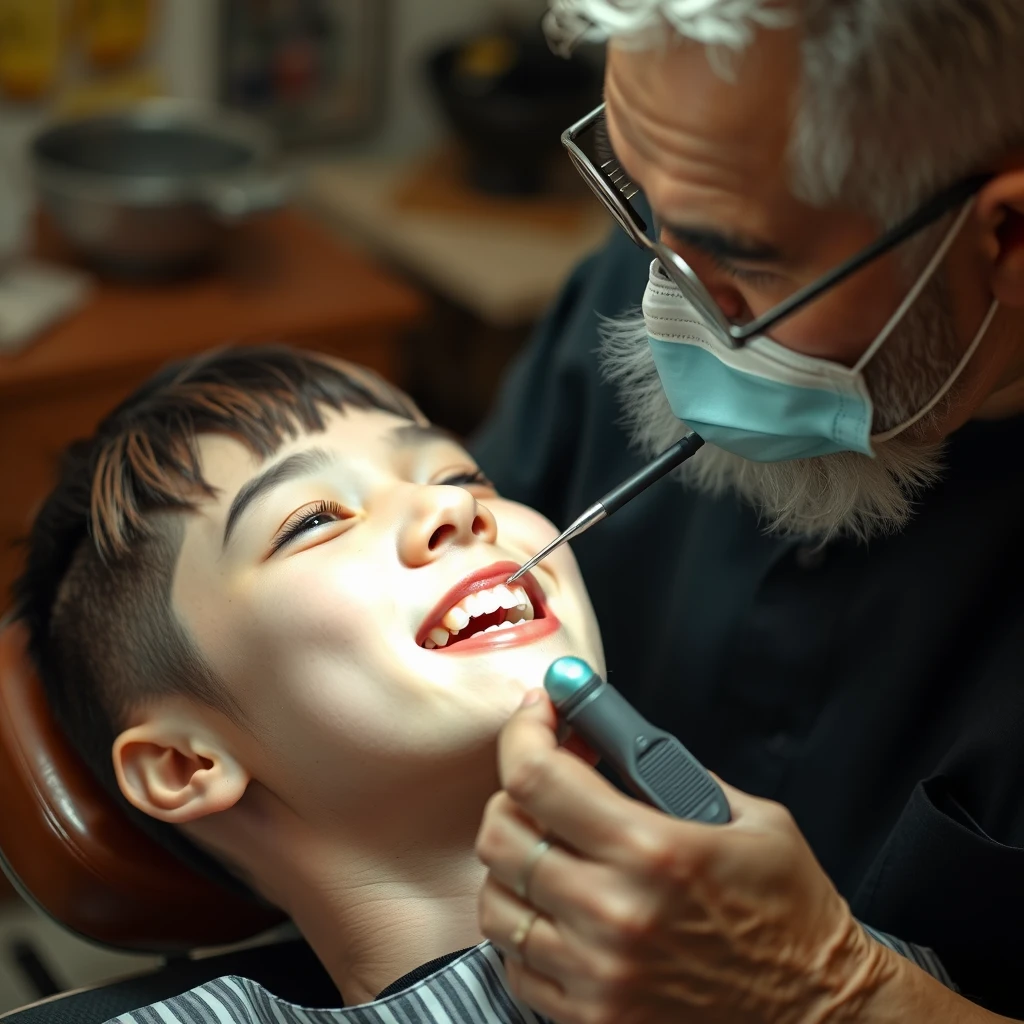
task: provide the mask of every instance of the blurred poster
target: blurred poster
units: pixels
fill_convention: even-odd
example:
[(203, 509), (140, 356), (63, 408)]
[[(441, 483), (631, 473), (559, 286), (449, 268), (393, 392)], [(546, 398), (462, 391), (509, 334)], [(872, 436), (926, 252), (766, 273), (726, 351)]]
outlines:
[(386, 0), (223, 0), (220, 40), (220, 99), (223, 104), (266, 120), (282, 142), (295, 144), (350, 139), (371, 131), (382, 106), (385, 77), (385, 38)]

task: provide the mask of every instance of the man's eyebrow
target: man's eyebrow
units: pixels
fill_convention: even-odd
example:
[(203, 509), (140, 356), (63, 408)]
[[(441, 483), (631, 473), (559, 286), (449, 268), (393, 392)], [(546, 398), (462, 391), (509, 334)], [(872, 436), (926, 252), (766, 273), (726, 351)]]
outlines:
[[(672, 224), (655, 214), (656, 226), (667, 230), (678, 240), (718, 259), (746, 262), (779, 262), (782, 258), (781, 252), (775, 247), (758, 240), (709, 228)], [(602, 114), (594, 126), (594, 145), (601, 164), (609, 160), (622, 174), (620, 161), (612, 146), (607, 124), (606, 115)], [(620, 185), (613, 181), (613, 186), (621, 190)]]
[(222, 549), (227, 546), (233, 532), (243, 514), (262, 496), (284, 483), (297, 477), (311, 474), (336, 460), (335, 455), (325, 449), (316, 447), (289, 456), (248, 481), (240, 489), (232, 502), (227, 516), (222, 544)]
[(440, 442), (446, 442), (463, 448), (464, 444), (456, 435), (444, 428), (432, 424), (424, 425), (413, 423), (408, 423), (394, 428), (389, 436), (389, 441), (396, 446), (423, 446)]
[(659, 218), (658, 225), (666, 230), (677, 240), (715, 258), (730, 261), (753, 262), (779, 262), (782, 258), (781, 252), (775, 247), (757, 240), (718, 231), (714, 229), (676, 225)]

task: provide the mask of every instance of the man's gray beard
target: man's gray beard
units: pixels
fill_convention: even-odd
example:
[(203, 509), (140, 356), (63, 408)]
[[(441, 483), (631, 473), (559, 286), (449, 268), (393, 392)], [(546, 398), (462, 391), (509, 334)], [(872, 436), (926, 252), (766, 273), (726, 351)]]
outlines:
[[(777, 463), (756, 463), (708, 444), (680, 469), (683, 482), (715, 496), (732, 490), (758, 509), (768, 530), (821, 542), (843, 535), (863, 540), (900, 530), (910, 519), (917, 498), (940, 475), (942, 444), (919, 439), (942, 418), (955, 396), (952, 388), (935, 408), (905, 432), (888, 441), (874, 443), (875, 458), (851, 451)], [(863, 372), (874, 407), (873, 433), (880, 433), (903, 422), (924, 407), (949, 377), (960, 357), (946, 287), (936, 274)], [(642, 313), (631, 313), (623, 318), (606, 321), (602, 329), (601, 365), (607, 379), (617, 384), (625, 411), (624, 420), (639, 448), (650, 456), (678, 439), (683, 426), (670, 409), (652, 358)]]

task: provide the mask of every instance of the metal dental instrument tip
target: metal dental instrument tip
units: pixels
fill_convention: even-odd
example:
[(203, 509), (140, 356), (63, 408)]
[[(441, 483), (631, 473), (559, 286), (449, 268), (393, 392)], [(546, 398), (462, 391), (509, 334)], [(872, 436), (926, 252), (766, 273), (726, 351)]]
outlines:
[(508, 579), (507, 583), (511, 584), (533, 568), (553, 551), (560, 546), (586, 531), (589, 527), (607, 517), (608, 511), (601, 502), (596, 502), (582, 514), (561, 534), (525, 563)]
[(525, 563), (508, 579), (507, 583), (514, 582), (563, 544), (573, 539), (613, 513), (692, 456), (704, 443), (703, 439), (695, 433), (691, 432), (672, 445), (639, 471), (606, 494), (587, 509), (556, 538)]

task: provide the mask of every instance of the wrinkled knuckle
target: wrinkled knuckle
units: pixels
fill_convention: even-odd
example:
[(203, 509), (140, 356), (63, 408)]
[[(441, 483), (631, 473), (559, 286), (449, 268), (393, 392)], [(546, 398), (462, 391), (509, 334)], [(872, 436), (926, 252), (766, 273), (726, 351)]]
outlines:
[(635, 972), (633, 966), (629, 960), (621, 956), (611, 955), (605, 955), (598, 963), (595, 979), (602, 996), (601, 1001), (603, 1005), (611, 1005), (615, 1003), (624, 989), (628, 987), (634, 976)]
[(500, 846), (500, 830), (492, 824), (483, 827), (477, 835), (475, 843), (475, 851), (478, 858), (485, 864), (489, 866), (498, 853)]
[(654, 923), (651, 916), (637, 899), (622, 895), (606, 895), (601, 899), (599, 912), (597, 916), (608, 945), (616, 949), (628, 949), (637, 945), (651, 932)]
[(493, 830), (485, 826), (478, 834), (475, 841), (474, 848), (476, 855), (485, 865), (490, 866), (493, 860), (495, 849), (495, 842)]
[(589, 1000), (585, 1006), (581, 1008), (580, 1016), (581, 1024), (617, 1024), (615, 1009), (600, 995), (597, 999)]
[(510, 811), (510, 802), (507, 795), (500, 790), (491, 795), (486, 802), (482, 818), (482, 828), (488, 828)]
[(489, 866), (492, 864), (494, 857), (494, 842), (491, 830), (484, 828), (478, 834), (474, 846), (476, 856), (484, 865)]
[(613, 913), (610, 905), (611, 901), (606, 890), (598, 887), (581, 889), (577, 897), (579, 910), (594, 923), (599, 925), (611, 923), (610, 919)]
[(520, 804), (530, 804), (535, 796), (547, 786), (550, 778), (550, 758), (541, 753), (535, 753), (520, 759), (509, 771), (505, 780), (505, 790), (509, 797)]
[(503, 792), (491, 796), (486, 805), (481, 824), (475, 840), (475, 853), (486, 864), (501, 854), (504, 847), (505, 822), (511, 811), (511, 802)]
[(670, 836), (659, 830), (645, 829), (636, 829), (631, 836), (631, 850), (634, 862), (641, 875), (648, 878), (664, 878), (677, 872), (681, 860), (679, 847)]
[(481, 894), (478, 900), (477, 919), (482, 933), (489, 938), (493, 938), (496, 934), (495, 929), (497, 922), (497, 916), (493, 908), (491, 900), (487, 898), (486, 890)]
[(767, 801), (766, 814), (769, 821), (772, 826), (780, 831), (791, 831), (796, 829), (796, 823), (790, 810), (783, 804), (773, 801)]

